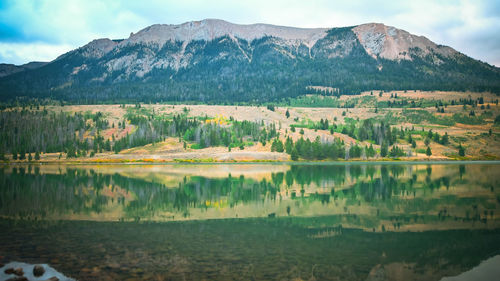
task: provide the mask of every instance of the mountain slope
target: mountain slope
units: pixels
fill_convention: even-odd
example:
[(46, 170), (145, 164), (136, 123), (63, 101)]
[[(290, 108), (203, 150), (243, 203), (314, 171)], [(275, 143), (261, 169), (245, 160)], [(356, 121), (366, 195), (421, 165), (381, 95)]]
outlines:
[(326, 86), (338, 88), (341, 94), (352, 94), (365, 90), (377, 89), (390, 90), (398, 89), (500, 91), (500, 69), (470, 58), (448, 47), (438, 45), (425, 38), (389, 26), (373, 23), (341, 28), (318, 28), (310, 29), (276, 26), (264, 24), (239, 25), (219, 20), (210, 19), (175, 25), (152, 25), (123, 40), (100, 39), (65, 54), (46, 65), (34, 70), (21, 72), (0, 78), (0, 98), (7, 99), (18, 96), (49, 97), (84, 102), (133, 100), (138, 101), (264, 101), (296, 96), (306, 93), (306, 87), (312, 85)]
[(35, 69), (43, 66), (47, 64), (46, 62), (32, 62), (25, 64), (21, 65), (7, 64), (0, 64), (0, 77), (8, 76), (9, 75), (23, 71), (28, 70)]

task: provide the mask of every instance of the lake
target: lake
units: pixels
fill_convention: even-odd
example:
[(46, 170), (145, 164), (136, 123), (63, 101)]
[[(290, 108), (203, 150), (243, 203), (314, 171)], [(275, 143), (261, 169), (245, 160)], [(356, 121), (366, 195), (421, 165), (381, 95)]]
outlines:
[[(13, 261), (49, 265), (65, 275), (80, 280), (438, 280), (463, 273), (500, 254), (500, 164), (494, 162), (454, 163), (379, 163), (241, 164), (97, 165), (22, 165), (0, 166), (0, 263), (4, 264)], [(498, 265), (498, 258), (489, 262)]]

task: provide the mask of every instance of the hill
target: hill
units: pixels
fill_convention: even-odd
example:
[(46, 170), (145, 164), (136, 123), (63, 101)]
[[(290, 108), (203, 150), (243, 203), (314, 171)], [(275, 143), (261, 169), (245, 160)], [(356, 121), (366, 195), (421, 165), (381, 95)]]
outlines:
[(0, 78), (0, 99), (7, 100), (21, 96), (34, 97), (48, 97), (82, 103), (136, 101), (173, 101), (228, 102), (248, 101), (257, 102), (273, 101), (305, 94), (311, 91), (311, 86), (329, 87), (335, 89), (331, 94), (357, 94), (363, 91), (375, 89), (386, 90), (403, 90), (408, 89), (500, 92), (500, 69), (473, 59), (449, 47), (438, 45), (424, 37), (413, 35), (403, 30), (377, 23), (372, 23), (340, 28), (296, 28), (263, 24), (239, 25), (220, 20), (209, 19), (176, 25), (152, 25), (122, 40), (97, 39), (77, 49), (62, 55), (53, 61), (40, 67), (11, 74)]

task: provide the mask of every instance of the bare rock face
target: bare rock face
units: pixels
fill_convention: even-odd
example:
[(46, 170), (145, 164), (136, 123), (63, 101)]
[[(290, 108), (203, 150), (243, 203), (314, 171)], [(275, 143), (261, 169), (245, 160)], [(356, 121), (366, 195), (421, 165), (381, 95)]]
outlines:
[(106, 54), (114, 48), (118, 43), (112, 40), (105, 38), (101, 39), (94, 40), (88, 44), (83, 47), (82, 48), (82, 54), (85, 56), (90, 57), (99, 58)]
[(295, 43), (299, 41), (310, 47), (314, 45), (316, 41), (326, 36), (326, 32), (329, 28), (299, 28), (262, 24), (240, 25), (221, 20), (213, 19), (204, 19), (206, 20), (188, 22), (178, 25), (167, 25), (161, 24), (153, 25), (142, 30), (135, 34), (131, 34), (130, 38), (122, 42), (123, 45), (138, 43), (150, 43), (162, 46), (168, 41), (188, 42), (197, 40), (210, 41), (220, 37), (227, 36), (233, 39), (238, 38), (250, 42), (256, 39), (262, 38), (267, 36), (280, 38)]
[[(239, 56), (244, 60), (251, 63), (254, 50), (252, 42), (266, 38), (276, 52), (290, 59), (294, 59), (298, 56), (303, 56), (311, 58), (318, 54), (320, 58), (344, 57), (349, 55), (354, 45), (360, 43), (367, 53), (376, 59), (381, 58), (392, 60), (411, 60), (411, 54), (423, 56), (433, 52), (447, 56), (456, 53), (453, 49), (436, 45), (425, 37), (413, 35), (403, 30), (377, 23), (364, 24), (350, 28), (355, 36), (333, 40), (324, 40), (329, 34), (330, 28), (300, 28), (260, 24), (241, 25), (215, 19), (188, 22), (178, 25), (155, 24), (135, 33), (131, 33), (130, 38), (117, 42), (107, 39), (101, 39), (93, 41), (80, 49), (85, 57), (99, 58), (111, 52), (118, 54), (107, 61), (102, 63), (108, 72), (121, 71), (126, 72), (115, 79), (118, 81), (127, 79), (132, 76), (140, 78), (146, 75), (155, 69), (171, 69), (178, 70), (197, 63), (193, 58), (193, 54), (215, 41), (222, 46), (225, 40), (229, 40), (231, 44), (236, 45), (238, 50), (233, 56)], [(225, 60), (228, 53), (221, 52), (214, 60)], [(95, 79), (104, 79), (107, 77), (100, 77)], [(133, 50), (127, 52), (122, 50)]]
[(410, 54), (413, 49), (417, 48), (423, 52), (421, 55), (426, 55), (432, 51), (445, 56), (449, 56), (457, 52), (450, 48), (437, 45), (425, 37), (413, 35), (403, 30), (377, 23), (370, 23), (357, 26), (352, 29), (357, 36), (359, 41), (363, 46), (368, 54), (375, 58), (383, 58), (391, 60), (411, 60)]
[[(375, 59), (380, 58), (395, 60), (411, 60), (410, 51), (414, 55), (417, 49), (422, 53), (418, 55), (426, 55), (431, 51), (446, 55), (456, 52), (450, 48), (438, 46), (426, 38), (413, 35), (405, 31), (381, 24), (372, 23), (340, 29), (349, 30), (349, 35), (342, 37), (331, 36), (332, 28), (300, 28), (260, 24), (241, 25), (215, 19), (207, 19), (199, 21), (192, 21), (177, 25), (157, 24), (148, 27), (136, 33), (131, 33), (129, 38), (123, 40), (97, 39), (80, 48), (60, 56), (57, 60), (76, 55), (92, 60), (98, 60), (98, 65), (106, 70), (90, 81), (100, 83), (112, 76), (115, 83), (133, 79), (141, 79), (156, 69), (160, 70), (171, 69), (175, 71), (195, 65), (204, 59), (195, 56), (208, 53), (204, 50), (212, 44), (217, 45), (219, 53), (215, 56), (209, 58), (211, 62), (224, 61), (233, 59), (251, 63), (255, 53), (264, 47), (269, 47), (270, 54), (294, 60), (300, 57), (310, 59), (328, 59), (349, 56), (354, 47), (360, 44), (365, 51)], [(87, 62), (83, 61), (72, 69), (71, 76), (87, 71), (91, 71)], [(259, 44), (253, 44), (257, 40), (264, 41)], [(225, 45), (229, 50), (224, 50)]]
[[(154, 69), (164, 69), (168, 68), (179, 70), (195, 63), (193, 59), (193, 53), (204, 47), (207, 43), (216, 40), (220, 43), (224, 43), (224, 40), (228, 40), (238, 48), (238, 55), (248, 62), (252, 60), (252, 50), (247, 48), (253, 40), (270, 37), (278, 52), (294, 60), (295, 56), (291, 49), (299, 53), (299, 48), (304, 45), (306, 49), (305, 53), (309, 53), (316, 42), (327, 35), (328, 28), (298, 28), (260, 24), (242, 25), (230, 23), (222, 20), (206, 19), (207, 20), (187, 22), (179, 25), (156, 24), (148, 27), (136, 33), (131, 33), (130, 37), (117, 44), (115, 50), (118, 54), (121, 50), (140, 46), (140, 56), (133, 52), (116, 57), (105, 63), (106, 68), (110, 71), (125, 70), (125, 76), (118, 79), (126, 79), (133, 71), (136, 77), (142, 77)], [(167, 56), (157, 56), (158, 50), (168, 52)], [(222, 53), (218, 59), (225, 59), (226, 54)], [(201, 42), (196, 48), (196, 42)]]

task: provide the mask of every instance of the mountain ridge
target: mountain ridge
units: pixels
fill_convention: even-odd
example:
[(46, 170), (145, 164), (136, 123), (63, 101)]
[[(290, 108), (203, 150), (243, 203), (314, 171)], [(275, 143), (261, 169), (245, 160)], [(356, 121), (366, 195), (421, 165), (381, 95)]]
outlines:
[[(129, 38), (125, 39), (120, 39), (120, 43), (108, 38), (95, 39), (83, 47), (101, 43), (106, 41), (114, 47), (141, 43), (152, 44), (156, 44), (161, 47), (168, 41), (188, 42), (199, 40), (210, 41), (227, 35), (233, 39), (243, 39), (249, 42), (265, 37), (275, 37), (291, 41), (298, 41), (312, 48), (317, 41), (325, 37), (331, 28), (304, 28), (283, 26), (259, 23), (246, 25), (240, 24), (234, 24), (226, 21), (215, 19), (207, 19), (199, 21), (191, 21), (176, 25), (168, 24), (155, 24), (147, 27), (135, 33), (132, 32)], [(424, 36), (413, 35), (406, 31), (380, 23), (373, 22), (358, 25), (351, 27), (367, 52), (376, 56), (380, 54), (382, 58), (393, 59), (410, 59), (407, 55), (399, 57), (399, 53), (406, 51), (412, 47), (431, 47), (437, 50), (440, 45), (434, 43)], [(390, 41), (383, 40), (394, 35), (405, 36), (409, 37), (412, 42), (411, 46), (406, 45), (404, 50), (400, 51), (395, 54), (381, 50), (384, 46), (382, 45), (377, 45), (377, 39), (382, 39), (381, 44), (388, 42), (388, 47), (393, 49), (398, 46), (393, 42), (397, 40), (404, 41), (397, 38)], [(449, 46), (441, 46), (447, 50), (439, 53), (446, 55), (452, 54), (458, 52)]]
[[(156, 24), (130, 34), (129, 38), (116, 40), (106, 38), (96, 39), (81, 47), (64, 54), (48, 64), (34, 70), (24, 71), (0, 78), (0, 98), (7, 99), (18, 96), (51, 97), (74, 100), (83, 99), (88, 101), (90, 91), (104, 92), (105, 99), (148, 100), (262, 100), (291, 97), (306, 93), (307, 86), (318, 85), (339, 88), (339, 94), (351, 94), (370, 89), (409, 89), (472, 90), (500, 92), (500, 72), (498, 68), (468, 57), (450, 47), (436, 44), (424, 36), (418, 36), (397, 28), (379, 23), (371, 23), (339, 28), (302, 28), (260, 24), (241, 25), (215, 19), (207, 19), (175, 25)], [(134, 97), (130, 88), (135, 88), (138, 94)], [(122, 96), (115, 93), (110, 96), (111, 91), (122, 92)]]
[(0, 77), (8, 76), (9, 75), (23, 71), (28, 70), (35, 69), (41, 67), (45, 65), (50, 62), (45, 62), (33, 61), (25, 64), (19, 65), (12, 64), (0, 63)]

